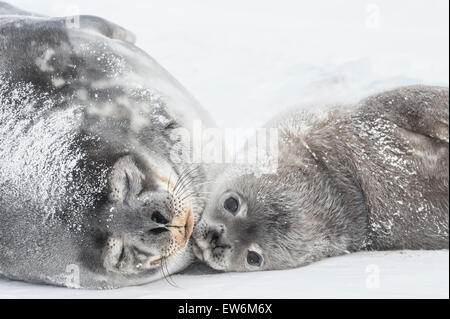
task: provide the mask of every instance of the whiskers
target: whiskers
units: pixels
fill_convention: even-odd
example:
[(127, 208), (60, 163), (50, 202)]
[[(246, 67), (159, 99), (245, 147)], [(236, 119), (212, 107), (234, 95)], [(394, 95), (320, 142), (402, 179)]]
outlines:
[[(171, 196), (173, 209), (175, 214), (181, 214), (186, 208), (187, 200), (193, 210), (202, 210), (206, 202), (209, 192), (203, 191), (204, 186), (213, 183), (211, 182), (205, 182), (206, 177), (199, 165), (190, 165), (182, 170), (175, 184), (172, 183), (172, 175), (170, 175), (167, 184), (167, 191)], [(180, 288), (173, 279), (168, 264), (168, 259), (179, 253), (179, 251), (176, 251), (171, 254), (164, 254), (159, 263), (161, 272), (166, 282), (173, 287)]]
[(160, 269), (162, 273), (163, 277), (168, 284), (176, 288), (180, 288), (175, 282), (172, 277), (169, 270), (167, 261), (168, 257), (163, 256), (160, 261)]
[(212, 183), (212, 181), (205, 181), (206, 177), (199, 165), (187, 166), (181, 173), (176, 183), (172, 189), (170, 189), (170, 180), (168, 186), (168, 192), (172, 194), (173, 200), (181, 204), (184, 210), (185, 201), (188, 200), (192, 204), (201, 207), (203, 207), (207, 199), (207, 195), (210, 193), (202, 190), (203, 186), (207, 185)]

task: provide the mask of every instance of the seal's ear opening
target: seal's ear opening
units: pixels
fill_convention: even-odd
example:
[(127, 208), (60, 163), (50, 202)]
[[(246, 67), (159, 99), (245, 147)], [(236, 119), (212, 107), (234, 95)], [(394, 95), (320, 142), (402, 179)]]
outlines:
[(123, 203), (135, 199), (142, 190), (143, 188), (143, 181), (146, 177), (138, 167), (132, 156), (127, 155), (118, 159), (114, 165), (108, 177), (109, 191), (109, 200), (114, 203)]

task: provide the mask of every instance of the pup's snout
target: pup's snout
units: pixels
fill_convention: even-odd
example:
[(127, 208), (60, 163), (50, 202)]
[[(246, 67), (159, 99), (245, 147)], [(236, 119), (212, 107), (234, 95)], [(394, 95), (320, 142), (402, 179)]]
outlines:
[(218, 226), (211, 229), (210, 230), (207, 236), (207, 240), (209, 243), (212, 249), (219, 248), (229, 248), (230, 246), (227, 242), (226, 238), (225, 229), (224, 225), (218, 225)]
[(221, 234), (217, 231), (213, 230), (215, 231), (212, 231), (211, 236), (211, 241), (210, 239), (211, 245), (212, 243), (215, 247), (216, 244), (220, 239)]

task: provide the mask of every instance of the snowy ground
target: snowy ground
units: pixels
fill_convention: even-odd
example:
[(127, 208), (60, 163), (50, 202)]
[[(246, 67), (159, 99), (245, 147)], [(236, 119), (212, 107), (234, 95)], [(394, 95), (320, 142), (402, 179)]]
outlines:
[(424, 252), (408, 251), (398, 252), (364, 252), (328, 259), (306, 267), (284, 271), (261, 272), (249, 274), (237, 273), (215, 274), (202, 274), (197, 271), (186, 274), (172, 276), (171, 280), (176, 285), (172, 285), (163, 280), (143, 286), (104, 291), (96, 291), (76, 290), (46, 286), (39, 286), (18, 282), (0, 281), (0, 298), (170, 298), (223, 298), (227, 299), (240, 298), (449, 298), (449, 251)]
[[(189, 1), (85, 0), (67, 1), (45, 0), (14, 0), (10, 2), (25, 9), (48, 15), (72, 15), (78, 12), (103, 16), (132, 30), (138, 36), (138, 44), (166, 68), (197, 97), (221, 127), (257, 127), (285, 108), (314, 102), (353, 101), (370, 93), (400, 85), (418, 83), (448, 86), (449, 70), (449, 4), (448, 0), (420, 1), (367, 1), (357, 0), (303, 1), (231, 0), (223, 1), (197, 0)], [(144, 286), (104, 292), (78, 291), (4, 281), (0, 281), (0, 297), (76, 297), (221, 298), (260, 298), (335, 297), (344, 298), (449, 297), (449, 251), (432, 252), (390, 252), (362, 253), (329, 259), (301, 269), (287, 271), (245, 274), (179, 275), (173, 277), (179, 289), (161, 281)]]

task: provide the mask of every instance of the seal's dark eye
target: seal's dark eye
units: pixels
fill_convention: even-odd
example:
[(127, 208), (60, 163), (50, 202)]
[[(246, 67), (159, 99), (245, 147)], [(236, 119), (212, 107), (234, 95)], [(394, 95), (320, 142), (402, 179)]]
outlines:
[(249, 251), (247, 255), (247, 262), (249, 265), (258, 267), (261, 266), (263, 260), (262, 256), (257, 253), (253, 251)]
[(228, 211), (234, 214), (238, 211), (239, 207), (239, 202), (236, 198), (232, 197), (227, 198), (224, 203), (224, 208)]

